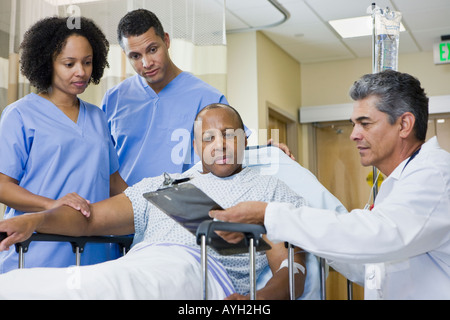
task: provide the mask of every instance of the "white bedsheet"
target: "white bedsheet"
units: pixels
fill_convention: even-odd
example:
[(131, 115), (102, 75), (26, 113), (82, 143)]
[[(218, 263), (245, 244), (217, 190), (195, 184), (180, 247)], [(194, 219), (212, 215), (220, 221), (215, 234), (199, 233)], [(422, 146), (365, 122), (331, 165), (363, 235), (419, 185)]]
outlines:
[[(185, 248), (178, 246), (164, 246), (141, 243), (134, 247), (127, 255), (116, 260), (90, 266), (63, 268), (40, 268), (16, 270), (0, 276), (0, 299), (43, 300), (57, 300), (80, 299), (99, 300), (104, 299), (111, 300), (144, 299), (197, 300), (202, 299), (202, 293), (200, 265), (195, 256), (188, 252)], [(209, 299), (223, 299), (227, 295), (215, 275), (210, 270), (208, 276), (209, 282), (208, 291)]]

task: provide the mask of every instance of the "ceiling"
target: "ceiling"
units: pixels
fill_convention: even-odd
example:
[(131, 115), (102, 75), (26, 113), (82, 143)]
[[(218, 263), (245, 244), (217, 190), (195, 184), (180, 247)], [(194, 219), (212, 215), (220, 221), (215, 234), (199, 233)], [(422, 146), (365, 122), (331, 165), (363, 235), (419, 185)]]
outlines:
[[(293, 57), (301, 63), (307, 63), (366, 57), (371, 57), (372, 37), (370, 36), (348, 39), (342, 39), (330, 26), (328, 22), (330, 20), (368, 15), (366, 11), (371, 4), (372, 0), (225, 0), (226, 6), (226, 28), (229, 33), (259, 29)], [(450, 35), (450, 0), (376, 0), (376, 5), (382, 8), (388, 7), (392, 10), (399, 11), (403, 14), (402, 22), (408, 31), (400, 33), (400, 54), (427, 51), (432, 51), (433, 43), (439, 41), (441, 35)], [(126, 9), (126, 1), (108, 0), (110, 1), (98, 1), (98, 11), (91, 6), (93, 12), (88, 11), (99, 20), (104, 15), (108, 21), (106, 28), (115, 34), (116, 22), (124, 12), (116, 10), (118, 5)], [(8, 31), (10, 20), (10, 0), (0, 0), (0, 29)], [(284, 16), (272, 3), (281, 5), (288, 13), (289, 18), (282, 23)], [(111, 10), (105, 3), (111, 4), (117, 12), (118, 16), (105, 15), (104, 10)], [(221, 6), (224, 0), (208, 0), (217, 7)], [(180, 2), (180, 5), (190, 0), (172, 0), (172, 5)], [(262, 28), (268, 25), (277, 25), (272, 27)]]
[[(450, 0), (379, 0), (375, 1), (365, 0), (279, 0), (275, 2), (279, 2), (290, 14), (289, 19), (277, 26), (261, 29), (264, 33), (288, 53), (301, 63), (306, 63), (367, 57), (371, 57), (372, 51), (372, 37), (368, 36), (349, 39), (342, 39), (331, 27), (327, 21), (338, 19), (368, 15), (366, 12), (373, 2), (382, 9), (388, 7), (394, 11), (402, 12), (402, 22), (407, 31), (401, 33), (399, 54), (433, 51), (433, 43), (440, 41), (440, 35), (450, 35)], [(253, 28), (276, 23), (283, 20), (284, 15), (267, 0), (226, 0), (227, 11), (226, 20), (228, 33), (238, 29)]]

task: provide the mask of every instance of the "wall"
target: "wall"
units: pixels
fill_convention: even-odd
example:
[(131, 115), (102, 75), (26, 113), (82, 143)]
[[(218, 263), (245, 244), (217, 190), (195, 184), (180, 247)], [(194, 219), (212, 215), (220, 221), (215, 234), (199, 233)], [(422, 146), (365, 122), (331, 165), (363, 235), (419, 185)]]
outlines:
[[(300, 82), (300, 64), (279, 47), (262, 33), (257, 33), (257, 40), (258, 86), (259, 109), (264, 112), (265, 108), (265, 101), (269, 101), (287, 112), (294, 118), (298, 118), (298, 109), (301, 103)], [(265, 118), (260, 118), (260, 125), (266, 125)]]
[[(300, 64), (274, 43), (261, 32), (248, 32), (250, 33), (229, 34), (227, 39), (228, 43), (228, 69), (227, 96), (229, 103), (238, 109), (245, 123), (253, 131), (249, 145), (262, 144), (267, 142), (264, 132), (268, 125), (267, 102), (276, 107), (281, 112), (290, 118), (298, 120), (298, 109), (301, 103), (300, 80)], [(297, 132), (301, 133), (299, 124)]]
[(348, 92), (353, 82), (363, 74), (371, 72), (371, 59), (353, 59), (351, 60), (343, 60), (332, 62), (327, 62), (306, 64), (302, 64), (301, 83), (301, 91), (303, 92), (301, 106), (310, 106), (335, 104), (351, 102)]
[[(357, 59), (307, 64), (302, 64), (301, 82), (302, 100), (302, 106), (309, 106), (335, 104), (352, 102), (347, 93), (354, 81), (364, 74), (372, 72), (372, 58)], [(418, 78), (429, 96), (450, 94), (450, 65), (434, 65), (432, 52), (422, 52), (413, 54), (405, 54), (399, 56), (399, 71), (409, 73)]]
[[(306, 64), (301, 64), (301, 106), (315, 106), (348, 103), (352, 101), (348, 94), (350, 88), (354, 81), (364, 74), (372, 72), (372, 58), (361, 59), (342, 60), (338, 61)], [(450, 65), (434, 65), (433, 58), (433, 54), (431, 51), (411, 54), (404, 54), (399, 56), (399, 71), (408, 73), (418, 78), (421, 82), (428, 96), (450, 95)], [(313, 162), (311, 152), (315, 149), (311, 145), (311, 125), (303, 125), (303, 133), (301, 137), (303, 145), (302, 161), (307, 164), (306, 167)]]
[[(259, 121), (260, 128), (268, 128), (268, 103), (279, 112), (298, 123), (298, 110), (301, 104), (301, 71), (300, 64), (268, 38), (262, 32), (257, 32), (257, 58), (258, 80), (258, 99)], [(291, 145), (290, 148), (296, 151), (301, 149), (301, 145), (295, 146)], [(297, 135), (300, 135), (300, 125), (297, 123)], [(261, 137), (259, 143), (264, 143), (264, 138)]]
[(402, 55), (399, 59), (399, 71), (412, 74), (420, 80), (428, 96), (449, 95), (450, 93), (450, 64), (440, 65), (435, 65), (433, 61), (433, 51), (425, 52), (414, 54)]
[[(238, 110), (245, 124), (253, 133), (257, 133), (260, 125), (258, 119), (258, 83), (257, 60), (257, 42), (256, 33), (244, 33), (232, 34), (227, 36), (227, 59), (228, 63), (227, 78), (227, 91), (226, 95), (229, 103)], [(252, 134), (249, 140), (249, 145), (254, 145), (258, 144), (257, 134)]]

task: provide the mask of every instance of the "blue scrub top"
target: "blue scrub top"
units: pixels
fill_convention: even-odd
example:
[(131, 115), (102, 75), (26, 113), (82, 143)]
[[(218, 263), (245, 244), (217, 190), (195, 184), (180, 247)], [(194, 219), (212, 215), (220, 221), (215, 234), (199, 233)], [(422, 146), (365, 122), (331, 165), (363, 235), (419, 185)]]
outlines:
[(172, 173), (181, 173), (192, 167), (199, 159), (195, 154), (192, 143), (194, 121), (198, 112), (211, 103), (228, 103), (224, 95), (213, 87), (189, 73), (183, 72), (173, 80), (157, 95), (143, 77), (136, 75), (129, 78), (107, 92), (102, 103), (102, 109), (106, 112), (108, 123), (115, 148), (119, 158), (120, 168), (119, 172), (124, 180), (131, 186), (145, 178), (158, 176), (165, 172)]
[[(69, 193), (75, 192), (93, 203), (108, 198), (110, 189), (110, 175), (118, 170), (118, 159), (111, 142), (105, 116), (100, 108), (80, 100), (80, 109), (77, 124), (71, 120), (51, 102), (35, 94), (29, 94), (5, 109), (0, 120), (0, 172), (18, 181), (20, 186), (33, 193), (53, 199), (58, 199)], [(76, 264), (70, 244), (32, 243), (26, 257), (25, 267), (64, 267)], [(82, 264), (98, 263), (118, 256), (117, 250), (106, 249), (104, 245), (88, 245), (82, 256)], [(17, 254), (12, 250), (0, 254), (0, 274), (17, 268)], [(23, 213), (8, 207), (5, 214), (6, 219)], [(32, 249), (39, 246), (38, 250)]]

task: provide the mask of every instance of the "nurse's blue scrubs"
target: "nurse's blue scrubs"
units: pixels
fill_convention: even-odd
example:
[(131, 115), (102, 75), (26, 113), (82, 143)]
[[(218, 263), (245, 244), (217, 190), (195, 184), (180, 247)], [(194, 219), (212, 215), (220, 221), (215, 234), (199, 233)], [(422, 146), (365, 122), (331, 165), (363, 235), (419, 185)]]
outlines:
[(165, 172), (170, 173), (182, 173), (196, 164), (200, 159), (195, 154), (192, 144), (194, 121), (198, 112), (211, 103), (228, 103), (224, 95), (208, 84), (187, 72), (182, 72), (157, 94), (139, 74), (129, 78), (107, 91), (102, 103), (102, 107), (106, 114), (111, 134), (119, 159), (121, 176), (130, 187), (145, 178), (158, 176)]
[[(69, 193), (75, 192), (92, 203), (109, 198), (110, 182), (110, 175), (118, 170), (118, 159), (111, 140), (105, 116), (100, 108), (80, 100), (80, 109), (77, 123), (75, 123), (53, 104), (44, 98), (32, 93), (12, 104), (5, 109), (0, 120), (0, 172), (18, 181), (20, 186), (35, 194), (57, 200)], [(75, 258), (70, 243), (45, 243), (33, 242), (25, 260), (25, 267), (67, 267), (75, 264)], [(119, 254), (117, 247), (109, 244), (87, 244), (81, 259), (81, 265), (98, 263), (117, 258)], [(13, 247), (7, 252), (0, 253), (0, 274), (18, 268), (18, 256)], [(6, 208), (5, 219), (24, 214), (11, 208)]]

